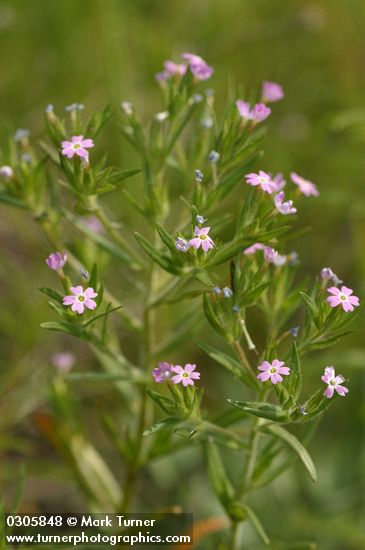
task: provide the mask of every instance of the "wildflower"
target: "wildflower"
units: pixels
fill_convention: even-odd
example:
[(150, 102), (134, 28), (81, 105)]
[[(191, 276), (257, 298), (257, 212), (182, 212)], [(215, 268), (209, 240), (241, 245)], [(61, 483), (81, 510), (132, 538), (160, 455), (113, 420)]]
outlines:
[(52, 104), (48, 104), (45, 110), (45, 111), (47, 114), (51, 114), (54, 113), (54, 105)]
[(156, 383), (162, 383), (168, 379), (170, 378), (172, 370), (172, 365), (167, 362), (159, 362), (158, 367), (154, 368), (152, 372), (152, 375)]
[(169, 112), (167, 111), (162, 111), (164, 112), (160, 112), (155, 115), (155, 119), (159, 122), (164, 122), (169, 116)]
[(265, 245), (262, 243), (254, 243), (254, 244), (250, 246), (243, 251), (245, 255), (250, 255), (255, 253), (256, 251), (265, 249)]
[(83, 110), (84, 110), (85, 107), (84, 104), (73, 102), (75, 103), (65, 106), (64, 110), (71, 113), (74, 112), (79, 112)]
[(357, 296), (353, 296), (353, 290), (342, 285), (341, 289), (335, 287), (331, 287), (326, 290), (332, 295), (327, 298), (327, 301), (331, 307), (338, 307), (340, 304), (345, 312), (352, 312), (355, 307), (359, 306), (359, 299)]
[(299, 256), (297, 252), (296, 251), (292, 251), (287, 257), (287, 259), (290, 265), (297, 265), (299, 262)]
[(293, 327), (293, 328), (289, 330), (289, 332), (293, 338), (297, 338), (299, 333), (300, 328), (298, 325), (297, 327)]
[(272, 364), (265, 360), (257, 369), (263, 372), (257, 375), (257, 379), (263, 382), (267, 381), (269, 378), (273, 385), (283, 381), (282, 375), (286, 376), (290, 374), (290, 367), (283, 366), (284, 362), (277, 359), (273, 359)]
[(190, 247), (189, 243), (183, 238), (181, 237), (177, 237), (175, 243), (175, 247), (179, 252), (183, 252), (186, 253)]
[(344, 282), (338, 278), (336, 274), (334, 274), (333, 277), (333, 282), (335, 286), (339, 285), (340, 284)]
[(85, 279), (88, 280), (90, 276), (89, 272), (85, 270), (81, 269), (80, 271), (80, 275)]
[(262, 97), (264, 102), (276, 102), (281, 100), (284, 96), (283, 88), (278, 84), (274, 82), (266, 81), (263, 82), (262, 93)]
[(24, 163), (29, 164), (33, 163), (32, 162), (32, 158), (31, 154), (27, 153), (24, 153), (21, 157), (21, 159)]
[(215, 70), (210, 66), (199, 56), (189, 53), (182, 54), (182, 58), (187, 61), (191, 71), (194, 76), (199, 80), (205, 80), (209, 79), (212, 75)]
[(76, 359), (74, 354), (70, 352), (57, 352), (52, 355), (51, 362), (56, 369), (61, 372), (65, 373), (69, 372), (74, 365)]
[(330, 366), (326, 367), (324, 373), (321, 378), (322, 381), (328, 385), (323, 395), (328, 398), (332, 397), (335, 391), (341, 396), (345, 396), (349, 390), (345, 387), (340, 384), (345, 381), (344, 377), (341, 375), (336, 376), (334, 366)]
[(218, 161), (220, 157), (219, 153), (213, 150), (209, 153), (208, 157), (209, 161), (213, 164), (217, 162), (219, 162)]
[(292, 200), (284, 201), (285, 195), (285, 194), (282, 190), (281, 192), (276, 195), (275, 195), (274, 199), (275, 205), (278, 211), (283, 215), (294, 214), (298, 211), (297, 210), (294, 206), (293, 208), (293, 202)]
[(71, 305), (71, 310), (75, 311), (79, 314), (83, 313), (85, 308), (92, 310), (96, 308), (97, 306), (96, 302), (92, 299), (98, 296), (98, 292), (97, 294), (92, 287), (88, 287), (85, 291), (81, 285), (75, 287), (69, 287), (73, 295), (68, 295), (63, 298), (63, 305), (67, 306)]
[(261, 186), (262, 190), (270, 194), (277, 190), (276, 183), (272, 179), (269, 174), (261, 170), (257, 173), (251, 173), (245, 176), (247, 184), (254, 186)]
[(315, 184), (309, 180), (307, 180), (300, 176), (294, 172), (291, 172), (290, 176), (294, 184), (296, 184), (299, 188), (300, 192), (306, 196), (319, 196), (320, 194)]
[(129, 101), (124, 101), (121, 103), (121, 107), (127, 116), (132, 116), (133, 112), (133, 104)]
[(212, 291), (214, 291), (212, 292), (218, 295), (221, 295), (222, 291), (219, 287), (215, 286), (217, 287), (213, 287)]
[(183, 383), (184, 387), (190, 385), (194, 386), (194, 380), (200, 379), (200, 372), (194, 372), (196, 368), (196, 364), (186, 364), (184, 368), (178, 365), (172, 366), (171, 370), (177, 374), (170, 379), (175, 384)]
[(240, 115), (244, 120), (248, 121), (252, 121), (256, 123), (262, 122), (264, 120), (271, 114), (271, 109), (263, 103), (256, 104), (251, 111), (249, 102), (245, 102), (240, 99), (236, 101), (236, 105), (238, 109)]
[(271, 247), (267, 246), (265, 246), (264, 251), (265, 260), (269, 263), (271, 263), (277, 266), (281, 266), (285, 264), (286, 262), (286, 256), (282, 255), (279, 254), (276, 250)]
[(208, 234), (210, 230), (210, 227), (206, 227), (200, 228), (195, 225), (194, 233), (195, 237), (189, 240), (189, 245), (193, 247), (197, 250), (201, 247), (205, 253), (214, 247), (214, 242)]
[(207, 219), (200, 215), (197, 215), (196, 218), (197, 223), (201, 224), (205, 222), (206, 220), (207, 222)]
[(92, 139), (84, 139), (83, 134), (78, 136), (73, 136), (70, 141), (62, 141), (61, 146), (62, 144), (62, 154), (68, 158), (71, 159), (75, 154), (83, 159), (88, 160), (89, 154), (87, 149), (94, 147), (94, 143)]
[[(277, 188), (277, 191), (280, 191), (285, 187), (286, 183), (282, 173), (279, 173), (275, 175), (272, 179), (276, 184)], [(271, 174), (270, 175), (271, 177)]]
[(194, 104), (197, 104), (202, 102), (204, 98), (203, 97), (201, 94), (194, 94), (190, 100), (189, 101)]
[(5, 179), (9, 180), (13, 177), (14, 173), (12, 168), (10, 166), (6, 165), (5, 165), (1, 167), (0, 168), (0, 176), (4, 178)]
[(16, 130), (14, 137), (14, 140), (18, 142), (25, 140), (29, 137), (31, 133), (29, 129), (21, 129), (23, 128)]
[(201, 170), (197, 169), (195, 169), (194, 172), (196, 181), (200, 183), (203, 181), (204, 177), (204, 175)]
[(306, 415), (308, 414), (306, 410), (306, 407), (302, 405), (299, 405), (298, 407), (301, 414), (305, 416)]
[(85, 219), (84, 218), (84, 223), (88, 229), (92, 231), (94, 233), (99, 234), (103, 233), (103, 226), (99, 219), (95, 216), (91, 216)]
[(233, 296), (233, 291), (228, 287), (224, 287), (223, 289), (223, 293), (225, 298), (229, 298)]
[(239, 305), (235, 304), (232, 308), (232, 309), (235, 313), (239, 313), (240, 312), (240, 308)]
[(329, 280), (333, 278), (335, 274), (334, 273), (331, 268), (327, 267), (324, 268), (323, 267), (320, 273), (323, 280)]
[(168, 60), (164, 62), (164, 71), (156, 73), (155, 78), (159, 81), (164, 81), (169, 79), (175, 76), (183, 76), (186, 72), (187, 68), (185, 64), (177, 64), (172, 61)]
[(63, 268), (67, 260), (67, 254), (58, 252), (54, 252), (56, 253), (51, 253), (46, 260), (47, 265), (53, 270), (58, 270)]

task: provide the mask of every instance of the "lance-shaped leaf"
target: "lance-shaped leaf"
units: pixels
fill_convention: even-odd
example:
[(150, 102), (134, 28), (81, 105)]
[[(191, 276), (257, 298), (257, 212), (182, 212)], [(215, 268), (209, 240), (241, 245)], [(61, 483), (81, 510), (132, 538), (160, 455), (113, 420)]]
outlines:
[(158, 249), (153, 246), (150, 242), (143, 237), (143, 236), (136, 232), (135, 236), (137, 240), (146, 253), (162, 268), (170, 273), (176, 274), (180, 274), (181, 270), (170, 258), (160, 253)]
[(205, 315), (208, 321), (213, 328), (220, 334), (226, 337), (227, 333), (220, 320), (214, 310), (213, 305), (209, 297), (208, 293), (204, 293), (203, 298), (203, 307)]
[(186, 426), (176, 429), (174, 432), (183, 437), (203, 441), (207, 441), (222, 446), (237, 450), (242, 449), (247, 449), (248, 445), (241, 435), (230, 431), (212, 423), (203, 420), (199, 425), (191, 427), (192, 426)]
[(83, 329), (81, 325), (76, 324), (64, 321), (53, 321), (41, 323), (41, 327), (46, 329), (51, 330), (57, 331), (72, 335), (78, 338), (83, 339), (87, 339), (87, 336)]
[(63, 296), (53, 289), (45, 287), (43, 287), (39, 289), (40, 291), (60, 304), (63, 304)]
[(252, 378), (236, 359), (225, 353), (201, 341), (196, 341), (196, 343), (202, 351), (203, 351), (211, 358), (218, 363), (224, 367), (232, 374), (237, 378), (241, 380), (246, 384), (256, 390), (256, 386)]
[(28, 207), (25, 202), (20, 199), (17, 198), (3, 192), (0, 192), (0, 202), (7, 204), (14, 207), (27, 210), (29, 208)]
[(212, 487), (217, 497), (225, 509), (227, 510), (230, 502), (235, 498), (235, 492), (231, 482), (227, 474), (222, 461), (218, 447), (213, 442), (208, 442), (204, 444), (204, 453), (208, 476)]
[(163, 411), (170, 415), (172, 415), (176, 414), (177, 406), (175, 402), (171, 399), (155, 391), (148, 389), (146, 390), (148, 394), (157, 404)]
[(217, 251), (209, 263), (209, 266), (215, 266), (225, 262), (229, 260), (236, 255), (242, 251), (248, 239), (242, 237), (235, 240), (229, 243), (222, 245)]
[(318, 329), (319, 327), (318, 314), (319, 314), (317, 305), (311, 297), (303, 291), (299, 291), (302, 298), (306, 304), (308, 312), (313, 322), (316, 326)]
[(175, 242), (173, 238), (160, 224), (156, 223), (156, 228), (159, 235), (162, 241), (172, 252), (176, 252)]
[(324, 396), (324, 392), (323, 388), (320, 388), (304, 403), (302, 407), (299, 408), (292, 413), (292, 417), (295, 421), (299, 419), (303, 422), (312, 420), (321, 414), (332, 404), (334, 400), (339, 397), (336, 391), (331, 399)]
[(257, 516), (254, 512), (249, 506), (245, 505), (243, 506), (245, 511), (247, 515), (257, 532), (260, 536), (265, 544), (268, 545), (270, 544), (270, 541), (260, 521)]
[(245, 402), (228, 399), (228, 403), (242, 410), (248, 414), (275, 421), (276, 422), (287, 422), (289, 419), (288, 413), (281, 408), (277, 405), (269, 403), (255, 402), (251, 402), (249, 401)]
[(317, 481), (317, 474), (316, 469), (312, 460), (308, 452), (299, 440), (292, 434), (281, 426), (274, 424), (270, 424), (264, 426), (258, 427), (260, 431), (267, 434), (272, 435), (282, 440), (294, 450), (307, 470), (312, 480), (315, 482)]
[(150, 427), (146, 429), (143, 433), (143, 436), (148, 436), (158, 431), (163, 430), (169, 429), (178, 424), (181, 422), (181, 418), (172, 417), (156, 423)]

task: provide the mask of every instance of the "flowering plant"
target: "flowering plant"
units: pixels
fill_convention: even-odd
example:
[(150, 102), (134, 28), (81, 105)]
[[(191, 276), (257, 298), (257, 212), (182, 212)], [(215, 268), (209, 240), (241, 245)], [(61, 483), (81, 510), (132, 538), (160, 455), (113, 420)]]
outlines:
[[(182, 54), (183, 63), (165, 62), (163, 72), (155, 75), (163, 96), (162, 110), (148, 123), (142, 122), (133, 103), (123, 101), (121, 134), (140, 159), (137, 167), (123, 170), (108, 166), (98, 136), (111, 114), (110, 109), (95, 112), (89, 119), (84, 118), (84, 107), (74, 103), (66, 108), (66, 119), (57, 115), (51, 105), (47, 107), (45, 117), (49, 140), (33, 146), (28, 131), (19, 130), (0, 167), (1, 202), (30, 212), (45, 234), (49, 244), (48, 266), (60, 280), (60, 289), (42, 288), (57, 319), (42, 323), (43, 328), (71, 335), (89, 346), (96, 355), (104, 372), (70, 372), (74, 362), (66, 350), (57, 356), (58, 373), (51, 385), (55, 438), (65, 453), (93, 510), (127, 511), (133, 505), (137, 480), (156, 458), (174, 453), (180, 446), (201, 445), (209, 482), (227, 517), (231, 528), (226, 548), (240, 548), (240, 530), (245, 521), (251, 521), (266, 544), (270, 540), (250, 503), (250, 493), (274, 480), (297, 458), (315, 482), (318, 474), (306, 447), (313, 432), (313, 425), (337, 397), (349, 392), (346, 376), (335, 374), (335, 367), (324, 365), (316, 380), (317, 389), (312, 395), (301, 389), (306, 353), (334, 345), (346, 332), (360, 301), (328, 267), (306, 285), (298, 280), (298, 255), (290, 250), (290, 242), (298, 236), (290, 224), (300, 210), (300, 200), (318, 200), (317, 185), (293, 172), (289, 176), (296, 187), (286, 183), (282, 174), (272, 175), (262, 162), (263, 123), (272, 113), (266, 103), (280, 101), (285, 95), (278, 83), (266, 82), (255, 104), (237, 98), (229, 102), (223, 116), (215, 112), (213, 91), (201, 89), (214, 70), (198, 55)], [(70, 384), (76, 381), (110, 382), (119, 393), (125, 410), (123, 430), (107, 411), (101, 411), (102, 424), (123, 460), (125, 476), (121, 485), (81, 428)], [(210, 409), (203, 396), (212, 364), (218, 364), (236, 383), (240, 400), (222, 394), (219, 415)], [(101, 199), (102, 195), (121, 192), (133, 215), (125, 219), (143, 218), (142, 232), (133, 232), (133, 225), (115, 223), (116, 213), (110, 212)], [(238, 476), (228, 469), (222, 451), (225, 447), (238, 455), (242, 467)], [(198, 364), (184, 363), (186, 344), (192, 339), (203, 354)], [(99, 275), (110, 267), (122, 273), (112, 292)], [(121, 328), (138, 343), (127, 353), (117, 334)], [(168, 307), (175, 322), (167, 329), (159, 324), (159, 311)], [(209, 325), (216, 334), (215, 346), (203, 336)], [(143, 185), (128, 189), (128, 180), (139, 175)], [(121, 324), (110, 321), (114, 311)], [(254, 318), (261, 318), (259, 331)]]

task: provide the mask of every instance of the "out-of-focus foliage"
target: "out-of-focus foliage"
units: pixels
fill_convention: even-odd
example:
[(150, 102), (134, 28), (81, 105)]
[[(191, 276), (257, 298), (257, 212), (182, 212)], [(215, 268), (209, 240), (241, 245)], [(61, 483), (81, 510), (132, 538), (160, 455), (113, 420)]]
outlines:
[[(295, 170), (317, 183), (322, 193), (317, 201), (302, 202), (300, 225), (313, 228), (297, 245), (305, 275), (314, 276), (323, 266), (323, 257), (338, 275), (364, 296), (365, 258), (362, 245), (365, 234), (364, 152), (365, 142), (365, 64), (364, 47), (365, 3), (361, 0), (318, 1), (212, 0), (145, 0), (39, 1), (5, 0), (0, 1), (0, 133), (29, 127), (36, 138), (43, 138), (43, 109), (51, 102), (60, 113), (66, 105), (76, 101), (84, 103), (86, 112), (109, 103), (116, 109), (121, 100), (133, 99), (141, 113), (159, 112), (159, 91), (153, 79), (163, 59), (175, 57), (182, 51), (195, 51), (217, 69), (210, 85), (215, 88), (218, 105), (224, 97), (230, 78), (249, 92), (259, 88), (263, 79), (279, 81), (287, 93), (269, 120), (269, 137), (261, 167), (273, 172)], [(72, 346), (78, 357), (78, 365), (86, 371), (92, 370), (93, 360), (85, 347), (76, 347), (72, 340), (40, 331), (39, 325), (48, 315), (46, 303), (37, 287), (50, 286), (51, 276), (43, 261), (50, 251), (42, 235), (23, 212), (2, 208), (0, 220), (1, 255), (0, 278), (2, 305), (0, 312), (0, 449), (1, 455), (0, 480), (9, 499), (22, 461), (27, 465), (27, 479), (23, 507), (28, 510), (83, 509), (83, 502), (72, 477), (54, 449), (62, 450), (60, 433), (67, 436), (66, 425), (53, 426), (46, 403), (48, 381), (54, 377), (49, 358), (54, 351)], [(364, 549), (364, 475), (365, 467), (364, 430), (365, 410), (363, 398), (365, 358), (363, 318), (361, 314), (345, 343), (306, 360), (306, 368), (319, 376), (324, 366), (333, 363), (349, 380), (350, 393), (345, 400), (337, 400), (310, 449), (318, 468), (318, 483), (313, 487), (298, 467), (279, 479), (269, 492), (257, 492), (253, 506), (265, 520), (265, 526), (274, 536), (275, 548), (287, 548), (283, 540), (315, 540), (323, 550)], [(213, 502), (195, 497), (206, 489), (206, 475), (194, 451), (181, 451), (172, 459), (156, 461), (140, 492), (146, 506), (182, 503), (186, 509), (198, 509), (201, 517), (221, 513)], [(80, 432), (90, 431), (98, 450), (88, 449), (81, 436), (76, 442), (79, 460), (102, 455), (117, 472), (118, 458), (101, 428), (94, 404), (100, 400), (113, 411), (116, 396), (91, 382), (78, 386), (76, 380), (70, 388), (80, 407)], [(112, 163), (123, 161), (123, 168), (136, 168), (136, 156), (115, 131), (102, 133), (103, 146), (109, 149)], [(213, 406), (222, 391), (233, 391), (219, 372), (211, 367), (212, 380), (207, 398)], [(123, 223), (124, 197), (117, 193), (112, 195), (113, 207)], [(187, 492), (187, 484), (181, 484), (178, 492), (169, 489), (186, 475), (196, 490)], [(248, 533), (247, 548), (260, 548), (255, 532)], [(121, 296), (128, 296), (128, 281), (120, 279)], [(127, 349), (133, 350), (133, 336), (122, 334)], [(148, 490), (155, 483), (161, 488), (159, 496)], [(194, 347), (197, 363), (206, 360)], [(115, 288), (119, 273), (109, 274)], [(96, 252), (90, 244), (88, 264)], [(167, 314), (159, 323), (167, 326), (170, 321)], [(63, 387), (54, 386), (54, 399)]]

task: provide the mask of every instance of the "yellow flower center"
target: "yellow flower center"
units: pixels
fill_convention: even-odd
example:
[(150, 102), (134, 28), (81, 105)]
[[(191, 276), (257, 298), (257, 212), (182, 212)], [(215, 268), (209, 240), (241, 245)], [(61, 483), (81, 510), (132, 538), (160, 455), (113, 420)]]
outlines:
[(270, 370), (270, 373), (276, 373), (276, 368), (272, 367)]
[(73, 149), (77, 149), (80, 148), (80, 144), (76, 143), (74, 144), (73, 145)]
[(184, 372), (182, 375), (182, 377), (187, 378), (189, 377), (188, 373)]
[(199, 236), (201, 240), (204, 240), (208, 237), (204, 234), (203, 234), (199, 235)]
[(83, 302), (85, 300), (84, 296), (80, 295), (82, 296), (78, 296), (78, 300), (79, 302)]
[(342, 301), (346, 301), (347, 300), (347, 296), (343, 294), (342, 295), (341, 293), (340, 298)]

